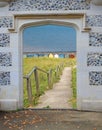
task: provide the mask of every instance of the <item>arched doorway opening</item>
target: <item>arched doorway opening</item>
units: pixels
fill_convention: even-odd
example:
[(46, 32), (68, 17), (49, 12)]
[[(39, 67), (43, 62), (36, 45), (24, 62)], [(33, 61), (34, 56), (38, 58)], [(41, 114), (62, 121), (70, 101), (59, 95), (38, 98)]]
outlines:
[[(40, 24), (42, 25), (32, 26), (30, 25), (25, 28), (23, 28), (23, 51), (24, 55), (22, 56), (27, 57), (24, 61), (27, 62), (24, 64), (26, 72), (23, 73), (25, 74), (29, 73), (29, 69), (30, 70), (31, 70), (33, 66), (35, 66), (39, 64), (39, 61), (35, 61), (36, 62), (38, 62), (38, 64), (34, 63), (34, 58), (35, 57), (49, 57), (49, 56), (52, 52), (53, 57), (57, 55), (57, 59), (58, 57), (62, 60), (62, 58), (66, 59), (66, 61), (64, 60), (61, 62), (65, 62), (71, 65), (76, 62), (74, 61), (76, 60), (71, 60), (67, 62), (67, 60), (72, 59), (75, 57), (76, 57), (76, 30), (74, 27), (67, 25), (66, 27), (66, 25), (48, 24)], [(25, 99), (27, 99), (27, 93), (25, 94), (24, 92), (24, 105), (26, 106), (30, 103), (26, 103), (29, 102)], [(40, 94), (44, 93), (44, 91), (47, 89), (45, 87), (44, 90), (40, 90), (42, 91)], [(44, 66), (45, 59), (43, 60), (43, 64)], [(31, 65), (31, 63), (32, 61), (33, 63), (33, 65)], [(33, 93), (35, 93), (36, 90), (34, 90)], [(25, 82), (24, 81), (24, 86), (25, 86)], [(27, 67), (28, 68), (28, 72), (27, 69)], [(33, 61), (32, 60), (30, 59), (33, 59)], [(52, 60), (51, 58), (50, 60)], [(27, 64), (28, 62), (28, 66)], [(25, 65), (26, 63), (26, 67)], [(30, 67), (31, 67), (30, 69), (29, 68)], [(43, 88), (43, 84), (42, 87)], [(23, 87), (25, 88), (27, 87)], [(31, 95), (33, 95), (32, 93)], [(40, 60), (41, 62), (41, 59)], [(69, 62), (71, 63), (68, 63)], [(46, 65), (45, 66), (46, 68)]]
[[(50, 14), (51, 15), (45, 14), (34, 14), (30, 15), (17, 15), (15, 16), (16, 20), (15, 28), (10, 30), (11, 31), (16, 31), (18, 32), (16, 36), (18, 37), (18, 41), (17, 42), (19, 46), (18, 46), (20, 50), (19, 51), (18, 60), (19, 58), (19, 64), (21, 67), (19, 69), (19, 97), (21, 105), (22, 107), (23, 95), (23, 77), (21, 77), (23, 74), (23, 70), (22, 65), (23, 65), (22, 61), (23, 53), (23, 40), (22, 31), (26, 28), (30, 26), (34, 26), (49, 25), (54, 25), (67, 26), (72, 27), (76, 29), (76, 39), (77, 57), (77, 108), (81, 110), (83, 107), (84, 101), (84, 97), (86, 93), (87, 95), (87, 90), (85, 93), (86, 88), (84, 87), (87, 85), (83, 85), (82, 87), (83, 82), (85, 84), (87, 83), (88, 85), (88, 82), (85, 82), (84, 78), (84, 74), (83, 74), (87, 68), (87, 66), (85, 66), (87, 57), (86, 56), (87, 52), (82, 50), (84, 49), (83, 48), (87, 47), (87, 45), (89, 38), (89, 34), (90, 28), (86, 28), (85, 23), (85, 15), (83, 14)], [(82, 95), (83, 93), (84, 91), (84, 95)], [(57, 15), (57, 17), (55, 16)]]

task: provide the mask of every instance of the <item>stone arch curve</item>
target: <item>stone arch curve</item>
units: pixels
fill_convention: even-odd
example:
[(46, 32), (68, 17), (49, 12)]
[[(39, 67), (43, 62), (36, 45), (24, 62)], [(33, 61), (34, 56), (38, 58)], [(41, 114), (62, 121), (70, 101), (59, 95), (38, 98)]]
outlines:
[(57, 20), (40, 20), (42, 21), (30, 22), (24, 23), (20, 26), (19, 30), (21, 31), (26, 28), (28, 27), (35, 26), (46, 25), (50, 25), (48, 24), (52, 25), (55, 25), (66, 26), (75, 28), (77, 30), (81, 29), (80, 28), (78, 25), (72, 22), (69, 22)]

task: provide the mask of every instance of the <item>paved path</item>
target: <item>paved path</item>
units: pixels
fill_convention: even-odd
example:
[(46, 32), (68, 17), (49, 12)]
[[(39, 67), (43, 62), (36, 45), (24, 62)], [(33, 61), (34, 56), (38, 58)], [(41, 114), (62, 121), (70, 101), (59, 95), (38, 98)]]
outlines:
[(63, 110), (56, 109), (58, 110), (44, 109), (36, 109), (32, 110), (28, 109), (30, 110), (26, 110), (11, 112), (0, 112), (0, 130), (102, 130), (102, 112), (93, 112), (77, 111), (65, 109)]
[(63, 71), (62, 75), (59, 82), (54, 84), (53, 87), (53, 89), (46, 91), (45, 94), (40, 97), (39, 102), (39, 104), (34, 108), (47, 108), (45, 107), (56, 108), (60, 109), (63, 108), (72, 108), (71, 103), (67, 101), (70, 99), (71, 99), (72, 95), (71, 82), (71, 68), (69, 67), (65, 67)]

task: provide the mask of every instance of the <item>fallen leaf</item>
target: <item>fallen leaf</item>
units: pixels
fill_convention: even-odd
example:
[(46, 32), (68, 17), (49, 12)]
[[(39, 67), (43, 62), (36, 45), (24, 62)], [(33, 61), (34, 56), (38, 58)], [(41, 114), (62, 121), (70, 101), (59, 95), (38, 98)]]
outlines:
[(77, 129), (81, 128), (79, 127), (81, 126), (77, 126)]
[(27, 111), (25, 111), (25, 114), (27, 114)]
[(22, 122), (23, 125), (27, 124), (25, 123), (27, 122)]
[(10, 121), (8, 120), (4, 122), (4, 126), (5, 125)]
[(6, 115), (5, 117), (4, 115), (4, 119), (7, 119)]
[(95, 127), (93, 130), (97, 130)]

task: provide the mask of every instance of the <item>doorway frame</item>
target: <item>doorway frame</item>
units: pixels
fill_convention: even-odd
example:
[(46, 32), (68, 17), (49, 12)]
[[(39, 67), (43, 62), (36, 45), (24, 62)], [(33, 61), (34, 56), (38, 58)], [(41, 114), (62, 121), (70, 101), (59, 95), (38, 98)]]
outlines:
[(84, 44), (81, 44), (82, 40), (81, 38), (86, 36), (86, 42), (88, 42), (89, 38), (88, 40), (89, 33), (91, 29), (86, 27), (86, 23), (85, 21), (86, 17), (85, 13), (40, 13), (26, 14), (22, 13), (24, 14), (14, 14), (13, 17), (14, 21), (13, 28), (9, 29), (10, 32), (13, 33), (18, 36), (17, 45), (18, 43), (18, 53), (19, 51), (18, 57), (19, 67), (18, 65), (19, 75), (19, 93), (19, 97), (18, 106), (23, 108), (23, 74), (23, 70), (22, 68), (23, 64), (22, 60), (23, 54), (23, 38), (22, 33), (25, 28), (32, 26), (49, 25), (56, 25), (72, 27), (75, 29), (76, 29), (76, 40), (77, 60), (77, 109), (82, 109), (83, 100), (82, 96), (81, 96), (83, 92), (81, 86), (82, 83), (80, 73), (82, 72), (83, 65), (88, 68), (85, 66), (85, 62), (86, 60), (85, 58), (84, 65), (81, 64), (82, 58), (82, 54), (86, 59), (84, 53), (82, 53), (82, 49)]

